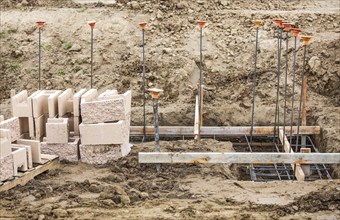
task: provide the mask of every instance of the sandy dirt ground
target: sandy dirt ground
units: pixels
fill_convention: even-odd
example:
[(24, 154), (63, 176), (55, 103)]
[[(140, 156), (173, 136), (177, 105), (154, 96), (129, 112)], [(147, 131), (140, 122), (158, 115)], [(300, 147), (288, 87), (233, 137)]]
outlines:
[[(316, 142), (321, 152), (340, 152), (340, 59), (339, 50), (340, 28), (339, 1), (328, 0), (256, 1), (221, 0), (193, 1), (174, 0), (164, 1), (151, 0), (141, 1), (118, 0), (110, 5), (97, 4), (81, 5), (68, 0), (55, 1), (19, 0), (15, 1), (1, 0), (0, 52), (1, 56), (0, 113), (10, 118), (10, 89), (27, 90), (31, 93), (37, 89), (37, 42), (38, 34), (35, 22), (41, 19), (47, 21), (42, 33), (42, 86), (47, 89), (88, 88), (90, 71), (90, 29), (86, 21), (96, 19), (94, 55), (94, 86), (100, 91), (116, 88), (121, 94), (129, 89), (133, 92), (131, 124), (142, 125), (141, 32), (137, 23), (146, 20), (149, 24), (146, 33), (146, 74), (148, 87), (154, 86), (164, 89), (159, 104), (159, 125), (193, 125), (196, 88), (199, 71), (199, 31), (196, 20), (207, 20), (203, 33), (204, 117), (204, 126), (235, 126), (250, 125), (255, 31), (252, 20), (263, 19), (265, 23), (259, 33), (258, 80), (255, 114), (255, 125), (273, 125), (275, 112), (277, 51), (276, 28), (271, 20), (278, 17), (290, 20), (303, 29), (302, 34), (315, 36), (308, 49), (306, 74), (308, 78), (307, 125), (318, 125), (322, 127), (321, 138)], [(243, 180), (241, 166), (213, 165), (163, 165), (161, 174), (156, 173), (155, 166), (138, 164), (137, 151), (153, 151), (153, 143), (135, 144), (131, 154), (127, 157), (100, 167), (81, 163), (73, 164), (62, 162), (58, 169), (39, 176), (26, 185), (0, 194), (0, 218), (29, 219), (174, 219), (340, 219), (340, 201), (339, 166), (332, 166), (334, 181), (256, 183)], [(233, 150), (229, 143), (208, 140), (204, 148), (196, 149), (191, 142), (162, 142), (161, 148), (176, 151), (184, 150), (201, 151)], [(298, 42), (297, 82), (295, 97), (299, 95), (301, 82), (302, 60), (302, 43)], [(288, 82), (292, 81), (292, 51), (293, 39), (289, 37), (289, 55)], [(147, 100), (147, 124), (153, 124), (151, 99)], [(295, 124), (297, 116), (298, 99), (295, 99)], [(280, 96), (283, 97), (283, 83), (280, 87)], [(285, 72), (284, 59), (282, 59), (282, 72)], [(291, 101), (290, 91), (287, 102)], [(283, 99), (279, 105), (283, 109)], [(281, 82), (285, 79), (282, 73)], [(289, 82), (288, 91), (292, 88)], [(289, 105), (288, 114), (292, 110)]]

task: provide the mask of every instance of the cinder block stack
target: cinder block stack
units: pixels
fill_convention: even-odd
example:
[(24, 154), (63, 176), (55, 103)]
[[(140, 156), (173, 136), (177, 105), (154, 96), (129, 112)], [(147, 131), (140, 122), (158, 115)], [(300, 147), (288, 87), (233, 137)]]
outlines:
[(129, 132), (131, 108), (131, 90), (123, 94), (118, 94), (116, 90), (108, 90), (98, 96), (97, 90), (91, 89), (82, 96), (81, 101), (81, 112), (82, 122), (79, 126), (81, 139), (80, 152), (81, 160), (84, 162), (94, 164), (104, 164), (110, 160), (114, 160), (127, 155), (130, 151), (129, 136)]

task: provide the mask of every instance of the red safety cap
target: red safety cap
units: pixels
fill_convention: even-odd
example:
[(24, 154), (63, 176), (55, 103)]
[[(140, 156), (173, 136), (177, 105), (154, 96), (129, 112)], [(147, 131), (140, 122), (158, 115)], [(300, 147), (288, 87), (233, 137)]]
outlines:
[(39, 21), (37, 22), (36, 22), (39, 28), (42, 28), (44, 26), (45, 22), (43, 21)]
[(89, 24), (91, 29), (94, 29), (96, 21), (88, 21), (88, 25)]
[(300, 34), (298, 33), (302, 31), (302, 30), (298, 28), (291, 28), (291, 30), (290, 30), (295, 38), (296, 37)]
[(198, 21), (197, 23), (200, 28), (203, 28), (205, 26), (206, 22), (207, 21)]
[(147, 22), (140, 22), (139, 25), (142, 30), (144, 30), (146, 28), (147, 24)]

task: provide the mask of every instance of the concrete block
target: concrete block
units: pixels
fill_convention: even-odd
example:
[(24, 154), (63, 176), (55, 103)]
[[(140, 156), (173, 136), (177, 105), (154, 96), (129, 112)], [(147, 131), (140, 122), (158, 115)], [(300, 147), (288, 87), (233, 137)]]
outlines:
[(107, 90), (101, 94), (97, 97), (97, 100), (107, 100), (111, 99), (117, 95), (118, 95), (118, 94), (117, 90)]
[(86, 93), (86, 89), (82, 89), (76, 93), (73, 97), (73, 113), (75, 117), (82, 115), (80, 113), (80, 104), (82, 95)]
[(31, 169), (33, 167), (32, 152), (31, 147), (27, 145), (12, 144), (12, 147), (19, 148), (24, 148), (26, 151), (27, 159), (27, 163), (28, 169)]
[(22, 145), (26, 145), (31, 147), (32, 157), (33, 164), (34, 163), (40, 163), (42, 162), (41, 157), (41, 146), (40, 141), (32, 140), (22, 139), (18, 139), (16, 143)]
[(2, 115), (0, 115), (0, 122), (4, 121), (4, 116)]
[(20, 134), (23, 135), (21, 134), (25, 134), (29, 133), (29, 118), (27, 117), (19, 117), (19, 118)]
[(13, 177), (14, 173), (13, 160), (13, 156), (14, 155), (10, 154), (5, 157), (0, 157), (0, 182), (1, 182)]
[(110, 161), (115, 160), (116, 160), (122, 157), (121, 149), (121, 145), (85, 145), (81, 144), (79, 148), (80, 150), (81, 161), (86, 163), (93, 164), (104, 164)]
[(120, 122), (113, 123), (109, 123), (89, 124), (85, 124), (81, 123), (79, 126), (81, 141), (81, 143), (85, 145), (116, 144), (122, 144), (124, 143), (124, 139), (122, 134), (123, 132), (123, 121), (118, 121)]
[(33, 98), (41, 92), (43, 91), (39, 90), (35, 92), (27, 98), (27, 101), (28, 107), (31, 111), (31, 112), (30, 116), (27, 117), (33, 117)]
[(41, 115), (40, 117), (34, 119), (35, 129), (35, 139), (37, 140), (41, 140), (42, 136), (43, 138), (45, 134), (45, 128), (46, 118), (45, 120), (46, 116), (45, 115)]
[(120, 98), (121, 99), (114, 99), (98, 101), (86, 102), (82, 102), (81, 105), (81, 109), (82, 123), (87, 124), (99, 123), (104, 122), (111, 122), (115, 121), (124, 120), (125, 118), (124, 99)]
[(74, 161), (78, 161), (79, 159), (79, 141), (80, 139), (76, 137), (71, 137), (73, 138), (70, 138), (68, 143), (63, 143), (53, 144), (45, 142), (41, 142), (41, 149), (43, 154), (45, 154), (58, 155), (60, 160)]
[(54, 118), (57, 113), (58, 109), (57, 103), (58, 97), (61, 93), (61, 91), (59, 90), (43, 90), (38, 93), (32, 98), (33, 108), (33, 117), (35, 118), (39, 117), (44, 114), (48, 114), (48, 116), (52, 118), (53, 116)]
[(58, 114), (58, 99), (59, 95), (63, 92), (61, 91), (55, 91), (55, 92), (49, 95), (48, 98), (48, 116), (49, 118), (53, 118), (57, 116)]
[(35, 138), (35, 129), (34, 118), (32, 117), (28, 117), (29, 129), (29, 137), (33, 139)]
[(11, 149), (11, 137), (10, 130), (6, 129), (0, 129), (0, 157), (5, 157), (11, 154), (12, 150)]
[(80, 104), (86, 102), (94, 101), (97, 98), (98, 94), (97, 90), (95, 89), (91, 89), (89, 90), (81, 96), (81, 100)]
[(67, 113), (67, 114), (61, 117), (58, 118), (63, 118), (68, 119), (68, 127), (70, 132), (73, 131), (74, 131), (74, 118), (73, 114), (69, 113)]
[(73, 117), (74, 129), (74, 134), (75, 136), (79, 136), (80, 132), (79, 134), (79, 125), (81, 121), (80, 117), (79, 116), (75, 116)]
[(20, 127), (19, 118), (17, 117), (13, 117), (4, 121), (0, 122), (0, 129), (6, 129), (10, 130), (11, 136), (11, 141), (13, 142), (19, 139), (21, 134), (20, 133)]
[(73, 94), (72, 89), (68, 88), (70, 89), (65, 90), (63, 93), (58, 96), (58, 112), (60, 118), (68, 113), (72, 113), (73, 111)]
[(17, 176), (18, 174), (18, 170), (23, 171), (27, 171), (28, 169), (27, 158), (26, 149), (22, 148), (20, 148), (12, 147), (13, 162), (14, 176)]
[(11, 98), (12, 112), (14, 117), (32, 117), (32, 109), (28, 107), (30, 107), (30, 106), (28, 102), (28, 95), (27, 90), (24, 90), (19, 93), (15, 95)]
[(46, 125), (46, 131), (47, 143), (68, 143), (69, 135), (68, 118), (49, 118)]
[(131, 150), (132, 144), (128, 143), (124, 143), (126, 144), (122, 144), (121, 147), (121, 151), (122, 157), (123, 157), (127, 156), (130, 152)]

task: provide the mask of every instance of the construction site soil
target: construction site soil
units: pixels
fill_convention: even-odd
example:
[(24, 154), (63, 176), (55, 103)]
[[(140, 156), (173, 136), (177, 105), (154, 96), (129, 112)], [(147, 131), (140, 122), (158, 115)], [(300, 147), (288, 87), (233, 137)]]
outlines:
[[(42, 85), (43, 89), (89, 88), (90, 77), (90, 30), (86, 20), (97, 20), (94, 32), (94, 87), (101, 91), (108, 89), (116, 89), (121, 93), (132, 89), (131, 125), (142, 125), (143, 91), (141, 57), (141, 32), (138, 25), (139, 21), (148, 21), (148, 27), (145, 33), (147, 86), (165, 89), (159, 100), (159, 125), (180, 125), (193, 126), (195, 104), (196, 86), (199, 75), (199, 31), (196, 20), (206, 20), (207, 24), (203, 31), (203, 68), (204, 100), (203, 125), (208, 126), (249, 126), (251, 122), (251, 109), (253, 66), (255, 47), (255, 28), (251, 21), (262, 18), (265, 22), (259, 31), (259, 43), (257, 89), (255, 113), (255, 126), (274, 125), (277, 66), (277, 47), (276, 28), (271, 19), (280, 18), (290, 20), (303, 29), (302, 34), (314, 36), (308, 48), (307, 61), (308, 90), (307, 99), (307, 125), (317, 125), (322, 127), (321, 137), (316, 144), (321, 152), (340, 152), (340, 58), (339, 51), (340, 27), (339, 0), (245, 1), (230, 0), (184, 1), (136, 1), (118, 0), (111, 4), (76, 4), (69, 0), (57, 1), (45, 1), (29, 0), (18, 1), (2, 0), (1, 5), (0, 54), (1, 82), (0, 86), (1, 112), (7, 118), (11, 116), (10, 101), (10, 89), (27, 90), (31, 93), (38, 88), (38, 75), (37, 48), (38, 32), (35, 21), (45, 20), (46, 24), (42, 31)], [(241, 170), (242, 166), (217, 164), (213, 165), (201, 164), (162, 165), (160, 174), (156, 172), (155, 165), (139, 164), (137, 154), (141, 151), (153, 151), (153, 142), (134, 145), (130, 154), (126, 157), (102, 166), (61, 162), (59, 168), (39, 176), (25, 185), (0, 193), (0, 218), (25, 219), (177, 219), (340, 219), (340, 165), (332, 165), (332, 181), (299, 182), (295, 181), (249, 182)], [(234, 151), (230, 143), (206, 139), (199, 148), (191, 140), (181, 141), (161, 141), (161, 151)], [(302, 66), (302, 43), (298, 42), (296, 97), (299, 97)], [(291, 102), (293, 39), (289, 37), (288, 102)], [(147, 125), (153, 125), (152, 99), (147, 98)], [(282, 57), (282, 73), (285, 72), (285, 59)], [(284, 96), (283, 83), (280, 87), (280, 97)], [(295, 98), (295, 114), (299, 99)], [(285, 54), (285, 43), (281, 54)], [(279, 106), (283, 110), (283, 99)], [(284, 73), (280, 80), (284, 82)]]

